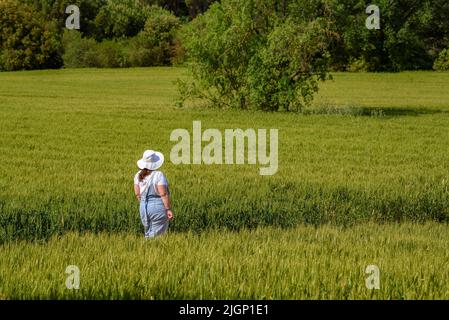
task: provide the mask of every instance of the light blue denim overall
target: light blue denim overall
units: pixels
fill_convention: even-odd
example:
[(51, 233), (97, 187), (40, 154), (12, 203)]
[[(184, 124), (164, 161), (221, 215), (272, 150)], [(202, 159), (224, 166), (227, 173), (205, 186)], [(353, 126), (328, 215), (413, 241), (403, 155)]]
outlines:
[[(141, 195), (140, 210), (140, 214), (142, 223), (145, 229), (145, 238), (153, 238), (159, 235), (161, 235), (167, 232), (169, 224), (169, 219), (168, 219), (164, 205), (160, 196), (155, 189), (155, 186), (152, 179), (150, 179), (148, 188), (145, 193)], [(167, 187), (167, 191), (169, 194), (168, 185)]]

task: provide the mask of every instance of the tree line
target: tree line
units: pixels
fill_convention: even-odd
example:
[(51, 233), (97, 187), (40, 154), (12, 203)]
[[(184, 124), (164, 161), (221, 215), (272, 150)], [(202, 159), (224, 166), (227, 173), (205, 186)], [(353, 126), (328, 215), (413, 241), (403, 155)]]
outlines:
[[(357, 0), (133, 0), (0, 0), (0, 70), (20, 70), (71, 67), (120, 67), (170, 65), (183, 62), (190, 56), (196, 56), (195, 52), (190, 54), (189, 50), (195, 50), (195, 35), (189, 34), (193, 29), (199, 39), (205, 40), (204, 35), (214, 29), (213, 25), (245, 17), (249, 21), (240, 21), (254, 26), (245, 31), (264, 34), (282, 24), (285, 30), (278, 29), (279, 37), (290, 37), (292, 29), (302, 28), (312, 35), (316, 30), (308, 30), (307, 25), (313, 22), (326, 32), (325, 50), (308, 50), (291, 47), (291, 55), (297, 50), (326, 57), (329, 70), (369, 71), (387, 71), (449, 69), (449, 2), (445, 0), (378, 0), (374, 2), (380, 9), (380, 30), (369, 30), (364, 25), (368, 16), (365, 10), (372, 1)], [(72, 4), (80, 8), (80, 30), (70, 31), (64, 27), (67, 16), (65, 9)], [(251, 51), (252, 42), (245, 45), (230, 42), (225, 45)], [(202, 47), (214, 46), (213, 42), (203, 42)], [(248, 36), (248, 39), (257, 39), (267, 44), (262, 38)], [(318, 38), (310, 42), (314, 45), (323, 40)], [(227, 35), (217, 34), (216, 39)]]

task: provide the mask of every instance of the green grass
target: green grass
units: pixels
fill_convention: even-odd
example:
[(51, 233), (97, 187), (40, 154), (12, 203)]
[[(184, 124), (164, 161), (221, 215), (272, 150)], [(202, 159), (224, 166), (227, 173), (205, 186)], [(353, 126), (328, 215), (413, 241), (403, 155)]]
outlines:
[(367, 107), (385, 108), (393, 114), (403, 114), (430, 113), (443, 110), (447, 112), (449, 107), (448, 73), (440, 72), (405, 72), (401, 73), (336, 73), (333, 81), (328, 82), (323, 86), (316, 102), (318, 104), (329, 103), (333, 105), (351, 105)]
[[(334, 81), (324, 83), (312, 109), (305, 115), (173, 107), (178, 94), (173, 81), (185, 75), (182, 67), (120, 70), (70, 70), (0, 73), (0, 298), (292, 298), (393, 298), (397, 299), (448, 298), (447, 249), (447, 223), (449, 219), (449, 73), (416, 72), (395, 74), (334, 74)], [(273, 176), (260, 176), (258, 165), (173, 165), (168, 158), (174, 143), (169, 140), (171, 131), (178, 128), (192, 130), (193, 120), (201, 120), (203, 128), (279, 128), (279, 172)], [(163, 170), (170, 181), (175, 218), (170, 228), (171, 235), (157, 241), (144, 242), (131, 181), (136, 171), (136, 161), (147, 148), (163, 151), (167, 160)], [(77, 264), (82, 270), (82, 288), (76, 292), (66, 290), (64, 269), (69, 264)], [(382, 290), (373, 292), (366, 289), (364, 269), (369, 264), (378, 264), (382, 273)]]
[[(409, 73), (393, 75), (383, 75), (360, 74), (335, 74), (335, 80), (324, 85), (322, 94), (329, 101), (325, 104), (343, 108), (347, 105), (363, 107), (367, 86), (375, 79), (385, 82), (371, 86), (391, 89), (369, 99), (369, 105), (382, 106), (385, 96), (401, 95), (403, 91), (413, 91), (419, 81), (419, 88), (439, 84), (440, 91), (427, 93), (426, 99), (432, 100), (431, 111), (439, 102), (440, 111), (436, 113), (421, 112), (421, 103), (414, 104), (414, 98), (392, 100), (392, 108), (401, 108), (405, 105), (418, 114), (363, 116), (324, 114), (303, 116), (295, 114), (183, 109), (177, 109), (172, 105), (178, 95), (173, 80), (183, 75), (183, 69), (169, 68), (154, 69), (38, 71), (0, 74), (1, 151), (0, 240), (44, 238), (69, 231), (123, 231), (141, 233), (141, 228), (132, 191), (132, 178), (136, 171), (135, 162), (146, 148), (160, 150), (168, 156), (164, 170), (171, 184), (176, 219), (172, 226), (173, 231), (200, 231), (225, 228), (233, 230), (263, 226), (288, 227), (303, 223), (345, 225), (370, 221), (380, 222), (399, 221), (449, 221), (449, 154), (448, 150), (449, 120), (449, 82), (441, 82), (446, 73)], [(169, 141), (171, 131), (177, 128), (191, 129), (193, 120), (201, 120), (203, 128), (279, 128), (279, 172), (273, 176), (260, 177), (258, 166), (250, 165), (175, 166), (168, 159), (174, 143)], [(353, 88), (358, 83), (363, 90), (346, 90), (346, 100), (342, 101), (346, 87)], [(397, 78), (394, 85), (388, 86), (390, 78)]]
[[(10, 243), (0, 247), (0, 298), (19, 299), (239, 299), (449, 299), (449, 272), (447, 268), (449, 234), (445, 225), (433, 223), (424, 225), (407, 224), (382, 226), (370, 224), (347, 229), (325, 226), (317, 229), (312, 227), (299, 227), (286, 231), (270, 228), (234, 233), (222, 232), (208, 232), (198, 236), (191, 233), (173, 233), (163, 238), (147, 241), (134, 235), (89, 234), (82, 237), (76, 234), (69, 234), (59, 238), (53, 238), (46, 245), (24, 242)], [(80, 286), (78, 290), (67, 290), (65, 269), (70, 265), (77, 265), (80, 271)], [(366, 279), (370, 276), (364, 272), (369, 264), (380, 268), (380, 290), (369, 290), (366, 286)]]

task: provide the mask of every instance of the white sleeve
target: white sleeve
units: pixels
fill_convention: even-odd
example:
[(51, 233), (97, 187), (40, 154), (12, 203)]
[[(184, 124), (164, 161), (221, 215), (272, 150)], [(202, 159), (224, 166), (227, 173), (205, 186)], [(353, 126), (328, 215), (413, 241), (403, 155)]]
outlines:
[(139, 185), (139, 171), (134, 177), (134, 183), (135, 185)]
[(158, 172), (158, 174), (156, 178), (156, 184), (159, 185), (163, 185), (167, 186), (168, 184), (168, 182), (165, 176), (162, 172)]

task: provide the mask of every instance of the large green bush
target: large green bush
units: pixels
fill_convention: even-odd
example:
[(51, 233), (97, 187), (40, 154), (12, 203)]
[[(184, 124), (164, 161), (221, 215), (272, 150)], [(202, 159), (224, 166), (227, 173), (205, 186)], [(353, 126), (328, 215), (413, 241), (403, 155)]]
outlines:
[(127, 40), (105, 40), (101, 42), (97, 42), (93, 39), (89, 38), (83, 38), (80, 32), (73, 30), (64, 32), (63, 41), (65, 51), (63, 57), (65, 67), (72, 68), (94, 67), (99, 68), (112, 68), (125, 67), (129, 66), (127, 60)]
[(95, 24), (98, 31), (101, 31), (97, 39), (102, 37), (109, 38), (132, 37), (138, 34), (144, 27), (146, 21), (151, 14), (151, 8), (138, 0), (107, 0), (106, 5), (101, 8), (95, 20)]
[(327, 45), (330, 37), (322, 20), (315, 20), (308, 22), (301, 22), (290, 16), (284, 17), (279, 8), (276, 0), (253, 0), (244, 2), (237, 0), (226, 0), (212, 5), (206, 14), (195, 19), (183, 30), (183, 43), (187, 50), (194, 82), (180, 82), (180, 88), (183, 102), (193, 98), (201, 98), (218, 107), (228, 107), (244, 109), (259, 109), (275, 111), (279, 110), (296, 111), (300, 110), (310, 102), (317, 87), (317, 81), (326, 79), (327, 72)]
[(114, 68), (127, 67), (129, 66), (128, 61), (127, 52), (128, 42), (125, 40), (106, 40), (97, 44), (97, 48), (98, 58), (99, 63), (98, 67), (105, 68)]
[(444, 49), (444, 51), (443, 49), (436, 60), (435, 60), (433, 68), (437, 71), (449, 71), (449, 49)]
[(88, 67), (95, 67), (99, 65), (97, 58), (96, 47), (96, 43), (94, 39), (82, 38), (81, 33), (75, 30), (66, 30), (63, 35), (64, 55), (63, 53), (64, 66), (69, 68)]
[(180, 19), (175, 16), (168, 11), (157, 7), (152, 7), (151, 12), (145, 24), (145, 28), (138, 35), (133, 41), (133, 45), (130, 51), (130, 62), (132, 66), (170, 65), (175, 58), (176, 54), (176, 34), (181, 24)]
[(293, 21), (288, 18), (286, 21), (278, 24), (270, 31), (266, 43), (260, 47), (250, 61), (247, 72), (247, 87), (251, 104), (262, 110), (271, 111), (283, 110), (290, 111), (298, 111), (311, 103), (314, 93), (318, 91), (318, 80), (326, 80), (329, 58), (326, 51), (327, 47), (326, 42), (328, 38), (319, 20), (300, 27)]
[(62, 60), (60, 54), (61, 48), (59, 32), (57, 30), (55, 21), (46, 21), (44, 15), (39, 12), (35, 12), (32, 7), (20, 3), (14, 0), (2, 0), (0, 3), (0, 70), (4, 70), (8, 71), (53, 68), (58, 68), (62, 66)]

